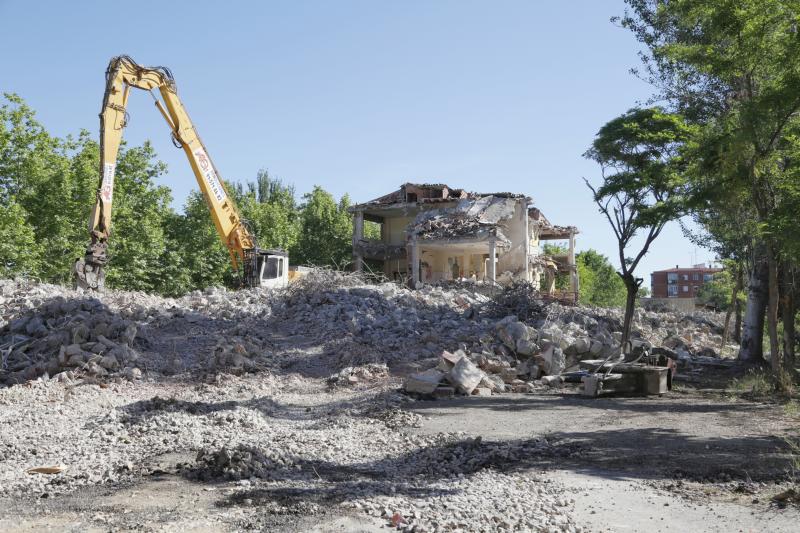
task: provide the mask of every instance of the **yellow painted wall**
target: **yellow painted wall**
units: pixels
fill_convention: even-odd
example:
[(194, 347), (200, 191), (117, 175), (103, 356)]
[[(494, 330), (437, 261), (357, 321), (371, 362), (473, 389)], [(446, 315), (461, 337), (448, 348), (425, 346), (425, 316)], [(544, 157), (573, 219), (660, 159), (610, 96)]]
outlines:
[(395, 217), (393, 218), (386, 218), (384, 224), (384, 242), (388, 244), (397, 245), (405, 244), (405, 233), (408, 226), (414, 219), (411, 217)]

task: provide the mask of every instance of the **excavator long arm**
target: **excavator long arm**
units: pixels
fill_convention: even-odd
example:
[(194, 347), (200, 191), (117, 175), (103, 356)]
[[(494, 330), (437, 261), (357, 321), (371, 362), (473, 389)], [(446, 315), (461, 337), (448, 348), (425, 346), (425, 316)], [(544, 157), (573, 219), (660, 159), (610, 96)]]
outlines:
[[(245, 227), (238, 212), (185, 109), (178, 96), (172, 73), (165, 67), (141, 67), (128, 56), (117, 56), (110, 61), (106, 74), (106, 87), (100, 118), (101, 127), (100, 144), (100, 181), (89, 224), (91, 242), (84, 257), (77, 261), (74, 268), (77, 285), (84, 288), (102, 290), (104, 283), (104, 266), (108, 260), (107, 254), (108, 240), (110, 236), (116, 162), (123, 131), (127, 121), (126, 107), (131, 88), (149, 91), (155, 100), (156, 105), (170, 128), (174, 144), (184, 150), (208, 206), (217, 231), (223, 244), (229, 251), (234, 270), (245, 261), (248, 252), (257, 249), (255, 240)], [(151, 92), (158, 89), (163, 103)]]

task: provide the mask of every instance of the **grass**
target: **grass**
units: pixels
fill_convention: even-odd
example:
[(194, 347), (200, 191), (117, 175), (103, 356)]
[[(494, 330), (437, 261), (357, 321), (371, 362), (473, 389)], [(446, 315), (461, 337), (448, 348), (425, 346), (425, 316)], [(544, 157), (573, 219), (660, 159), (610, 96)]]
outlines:
[(776, 390), (775, 385), (774, 378), (771, 373), (765, 371), (760, 369), (751, 369), (743, 376), (739, 378), (735, 378), (730, 382), (729, 389), (737, 395), (745, 395), (752, 398), (773, 396)]
[(792, 399), (787, 402), (784, 406), (784, 414), (788, 417), (794, 419), (800, 418), (800, 403), (796, 400)]

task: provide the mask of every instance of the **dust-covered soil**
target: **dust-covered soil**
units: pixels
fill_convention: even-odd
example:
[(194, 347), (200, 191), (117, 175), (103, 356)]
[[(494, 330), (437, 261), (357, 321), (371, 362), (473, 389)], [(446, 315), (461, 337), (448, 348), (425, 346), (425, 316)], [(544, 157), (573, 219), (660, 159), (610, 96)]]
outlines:
[[(642, 340), (659, 345), (664, 340), (681, 358), (676, 390), (662, 397), (582, 399), (571, 384), (549, 388), (521, 370), (491, 396), (463, 396), (436, 400), (406, 395), (401, 389), (404, 375), (436, 365), (442, 350), (461, 351), (485, 369), (531, 368), (497, 336), (498, 300), (467, 289), (411, 291), (334, 276), (322, 277), (288, 291), (206, 291), (175, 300), (119, 291), (92, 297), (54, 286), (0, 281), (0, 379), (7, 387), (0, 389), (0, 531), (387, 531), (793, 531), (800, 516), (792, 505), (781, 507), (771, 499), (794, 483), (788, 438), (796, 434), (797, 423), (781, 405), (753, 402), (731, 395), (703, 375), (735, 377), (746, 371), (709, 352), (720, 329), (715, 317), (640, 313), (636, 321)], [(528, 345), (554, 343), (567, 359), (604, 353), (615, 334), (618, 317), (609, 311), (525, 302), (524, 331)], [(529, 393), (517, 394), (518, 380)]]

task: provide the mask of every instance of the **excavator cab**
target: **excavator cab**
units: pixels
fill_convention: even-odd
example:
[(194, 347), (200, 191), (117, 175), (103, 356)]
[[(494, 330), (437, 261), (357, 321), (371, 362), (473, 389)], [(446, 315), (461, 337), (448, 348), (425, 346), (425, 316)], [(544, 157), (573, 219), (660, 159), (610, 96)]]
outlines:
[(244, 283), (246, 287), (261, 287), (274, 288), (283, 287), (288, 284), (288, 253), (279, 249), (264, 249), (257, 248), (244, 251)]

